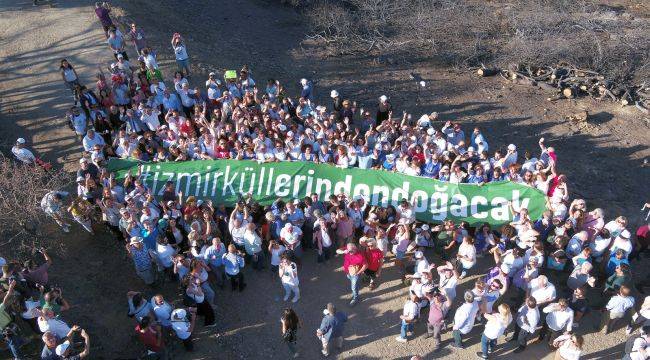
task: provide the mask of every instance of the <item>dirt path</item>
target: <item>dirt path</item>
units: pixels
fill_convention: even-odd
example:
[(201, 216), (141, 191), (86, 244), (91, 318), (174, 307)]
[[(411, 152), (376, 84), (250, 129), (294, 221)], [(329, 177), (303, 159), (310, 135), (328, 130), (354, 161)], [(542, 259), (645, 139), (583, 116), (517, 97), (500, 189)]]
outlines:
[[(588, 100), (547, 103), (543, 92), (505, 85), (500, 79), (479, 79), (419, 63), (413, 64), (397, 60), (391, 65), (379, 64), (371, 58), (320, 58), (319, 48), (313, 44), (300, 43), (304, 29), (296, 12), (271, 2), (242, 0), (219, 2), (134, 1), (115, 1), (116, 13), (126, 20), (135, 19), (144, 29), (158, 53), (166, 78), (172, 73), (172, 54), (167, 40), (174, 31), (185, 35), (195, 74), (191, 81), (197, 85), (210, 69), (239, 68), (246, 62), (260, 84), (268, 78), (280, 78), (293, 95), (302, 76), (317, 79), (317, 98), (325, 103), (332, 87), (370, 107), (381, 93), (388, 94), (398, 109), (404, 108), (417, 114), (438, 110), (443, 120), (451, 119), (484, 128), (491, 146), (504, 146), (516, 138), (518, 147), (535, 151), (538, 137), (545, 136), (559, 152), (562, 168), (572, 182), (570, 190), (585, 197), (591, 206), (602, 206), (610, 217), (625, 213), (637, 227), (641, 201), (650, 199), (649, 168), (641, 168), (642, 160), (650, 155), (649, 130), (642, 117), (629, 110)], [(85, 84), (91, 84), (99, 60), (104, 67), (112, 60), (89, 1), (68, 0), (49, 6), (31, 7), (31, 1), (0, 0), (0, 95), (1, 140), (12, 142), (21, 135), (47, 158), (73, 170), (81, 148), (71, 131), (64, 124), (62, 116), (72, 97), (62, 83), (57, 68), (61, 57), (71, 60)], [(423, 326), (417, 328), (418, 339), (405, 344), (397, 344), (398, 320), (406, 293), (392, 267), (385, 272), (382, 286), (372, 293), (362, 290), (363, 302), (353, 309), (347, 308), (347, 283), (339, 269), (341, 258), (319, 267), (309, 255), (300, 273), (303, 298), (295, 307), (305, 322), (300, 334), (300, 347), (305, 359), (315, 359), (319, 357), (317, 341), (312, 334), (320, 320), (320, 311), (326, 302), (333, 301), (351, 315), (342, 359), (402, 359), (414, 354), (452, 359), (473, 358), (481, 336), (477, 328), (471, 335), (468, 350), (454, 353), (447, 347), (438, 354), (431, 354), (431, 343), (422, 338)], [(61, 237), (71, 248), (66, 259), (57, 259), (52, 276), (75, 306), (64, 318), (87, 327), (93, 338), (95, 359), (133, 358), (141, 350), (132, 337), (132, 320), (126, 317), (125, 291), (142, 289), (120, 247), (105, 233), (92, 238), (78, 229), (73, 236)], [(286, 359), (286, 350), (279, 340), (279, 315), (284, 306), (279, 299), (282, 290), (275, 277), (267, 272), (259, 274), (246, 270), (249, 286), (243, 294), (218, 291), (217, 330), (206, 331), (199, 327), (196, 353), (188, 355), (178, 350), (177, 359), (253, 359), (257, 358)], [(581, 324), (580, 333), (587, 333), (586, 359), (613, 358), (626, 338), (621, 330), (607, 337), (591, 333), (597, 316), (592, 315)], [(588, 108), (594, 119), (589, 127), (579, 128), (564, 121), (565, 116)], [(414, 98), (414, 85), (407, 75), (414, 70), (428, 80), (418, 105)], [(525, 354), (533, 358), (552, 358), (547, 347), (534, 344)], [(512, 343), (499, 350), (499, 358), (515, 358)], [(175, 286), (169, 285), (160, 291), (175, 299)], [(478, 270), (485, 270), (489, 263), (484, 260)], [(449, 344), (450, 334), (443, 335), (444, 344)], [(174, 14), (182, 5), (182, 16)], [(604, 180), (595, 182), (594, 175)], [(472, 279), (464, 281), (464, 289)]]

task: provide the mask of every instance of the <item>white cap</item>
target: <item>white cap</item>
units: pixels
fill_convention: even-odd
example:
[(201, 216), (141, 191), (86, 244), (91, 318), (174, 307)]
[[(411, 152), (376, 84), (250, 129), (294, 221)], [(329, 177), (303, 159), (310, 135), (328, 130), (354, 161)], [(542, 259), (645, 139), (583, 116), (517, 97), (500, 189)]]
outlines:
[(293, 131), (289, 131), (286, 133), (287, 137), (293, 137), (294, 135)]
[(15, 141), (19, 144), (25, 144), (26, 142), (24, 138), (19, 138)]
[(142, 243), (145, 240), (141, 237), (131, 237), (130, 242), (130, 244)]
[(117, 56), (118, 60), (120, 58), (123, 58), (123, 55), (120, 53), (118, 53)]
[(326, 107), (322, 106), (323, 105), (319, 105), (315, 107), (316, 111), (320, 112), (326, 110)]
[(468, 147), (467, 151), (470, 152), (474, 152), (475, 150), (475, 148), (473, 146), (469, 146), (471, 147)]
[(172, 319), (179, 320), (185, 319), (187, 315), (187, 313), (185, 309), (180, 308), (172, 311), (171, 316)]
[(386, 160), (392, 161), (392, 159), (393, 161), (395, 157), (394, 154), (387, 154), (386, 156)]
[(306, 78), (302, 78), (300, 81), (300, 82), (303, 86), (307, 84), (308, 82)]
[(282, 124), (280, 124), (279, 126), (278, 124), (278, 129), (281, 131), (286, 131), (287, 129), (286, 125)]
[(209, 76), (216, 76), (216, 73), (215, 72), (211, 72), (210, 71)]
[(516, 150), (516, 146), (513, 144), (509, 144), (507, 148), (509, 150), (514, 151)]
[(380, 102), (386, 102), (388, 99), (386, 95), (381, 95), (379, 98)]
[(423, 224), (421, 228), (426, 231), (430, 229), (429, 225), (427, 224)]
[(435, 134), (435, 130), (434, 129), (430, 127), (430, 128), (427, 129), (427, 134), (431, 136), (433, 136)]
[(325, 137), (323, 133), (318, 133), (316, 136), (317, 139), (324, 139), (324, 137)]
[(56, 347), (55, 352), (57, 356), (63, 356), (70, 346), (70, 342), (69, 341), (65, 341)]
[(76, 182), (84, 181), (84, 177), (83, 176), (79, 176), (76, 178)]
[(83, 157), (81, 159), (80, 157), (79, 163), (84, 163), (88, 161), (89, 160)]
[(337, 90), (332, 90), (330, 94), (331, 97), (334, 98), (338, 97), (339, 96), (339, 92), (338, 94)]
[(424, 257), (424, 255), (422, 251), (416, 251), (414, 254), (414, 256), (416, 259), (420, 259)]

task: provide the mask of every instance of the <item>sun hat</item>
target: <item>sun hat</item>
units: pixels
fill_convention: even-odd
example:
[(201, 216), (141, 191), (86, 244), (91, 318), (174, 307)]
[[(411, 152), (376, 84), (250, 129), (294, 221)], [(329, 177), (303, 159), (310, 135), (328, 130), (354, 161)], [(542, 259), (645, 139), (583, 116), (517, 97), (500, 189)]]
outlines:
[(131, 245), (139, 243), (141, 243), (145, 240), (141, 237), (131, 237), (130, 242), (129, 244)]

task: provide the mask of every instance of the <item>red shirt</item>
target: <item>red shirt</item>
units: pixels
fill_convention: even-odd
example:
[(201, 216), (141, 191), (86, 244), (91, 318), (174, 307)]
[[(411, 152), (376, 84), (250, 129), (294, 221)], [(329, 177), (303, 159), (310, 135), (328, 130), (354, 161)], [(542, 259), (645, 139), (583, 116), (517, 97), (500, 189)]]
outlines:
[(368, 249), (366, 252), (366, 257), (368, 266), (367, 268), (372, 271), (378, 271), (381, 265), (381, 261), (383, 260), (383, 256), (384, 256), (382, 251), (376, 248), (374, 249)]
[(343, 267), (346, 274), (349, 274), (348, 269), (349, 267), (353, 265), (359, 267), (359, 270), (366, 262), (366, 260), (364, 254), (358, 251), (356, 253), (352, 254), (349, 253), (345, 254)]
[(157, 345), (157, 337), (158, 333), (151, 327), (149, 327), (145, 330), (143, 332), (140, 326), (141, 325), (137, 325), (135, 329), (141, 342), (144, 344), (147, 349), (154, 352), (159, 352), (162, 347)]
[(636, 232), (637, 237), (644, 238), (646, 238), (647, 239), (650, 232), (650, 228), (648, 224), (647, 224), (638, 228)]

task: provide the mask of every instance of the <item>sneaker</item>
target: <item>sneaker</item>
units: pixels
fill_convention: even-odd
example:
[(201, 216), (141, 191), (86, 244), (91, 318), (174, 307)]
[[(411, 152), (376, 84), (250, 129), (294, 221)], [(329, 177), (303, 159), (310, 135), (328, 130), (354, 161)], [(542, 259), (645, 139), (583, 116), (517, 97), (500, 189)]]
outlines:
[(299, 302), (297, 301), (301, 298), (299, 297), (294, 297), (292, 300), (293, 303)]
[(632, 327), (628, 326), (627, 326), (625, 330), (626, 335), (630, 335), (633, 332)]
[(321, 350), (322, 355), (326, 357), (330, 354), (324, 350)]
[(460, 349), (464, 349), (464, 346), (460, 345), (458, 345), (454, 342), (453, 341), (450, 345), (452, 348), (460, 350)]
[(217, 326), (217, 323), (212, 323), (214, 324), (206, 325), (204, 326), (207, 328), (212, 328)]
[(477, 357), (479, 357), (481, 359), (488, 359), (487, 355), (484, 355), (482, 352), (478, 351), (480, 352), (476, 352)]
[(411, 331), (407, 331), (407, 336), (413, 336), (414, 333)]
[(426, 333), (423, 337), (426, 339), (431, 338), (433, 335), (434, 334)]
[(355, 298), (354, 298), (350, 301), (349, 305), (351, 306), (355, 306), (357, 304), (358, 300)]
[(400, 336), (399, 336), (394, 339), (398, 342), (405, 343), (409, 341), (407, 339)]
[(288, 301), (288, 300), (290, 296), (290, 294), (286, 294), (283, 299), (283, 301)]
[(65, 226), (67, 227), (62, 227), (62, 229), (65, 233), (69, 233), (70, 231), (69, 227)]

